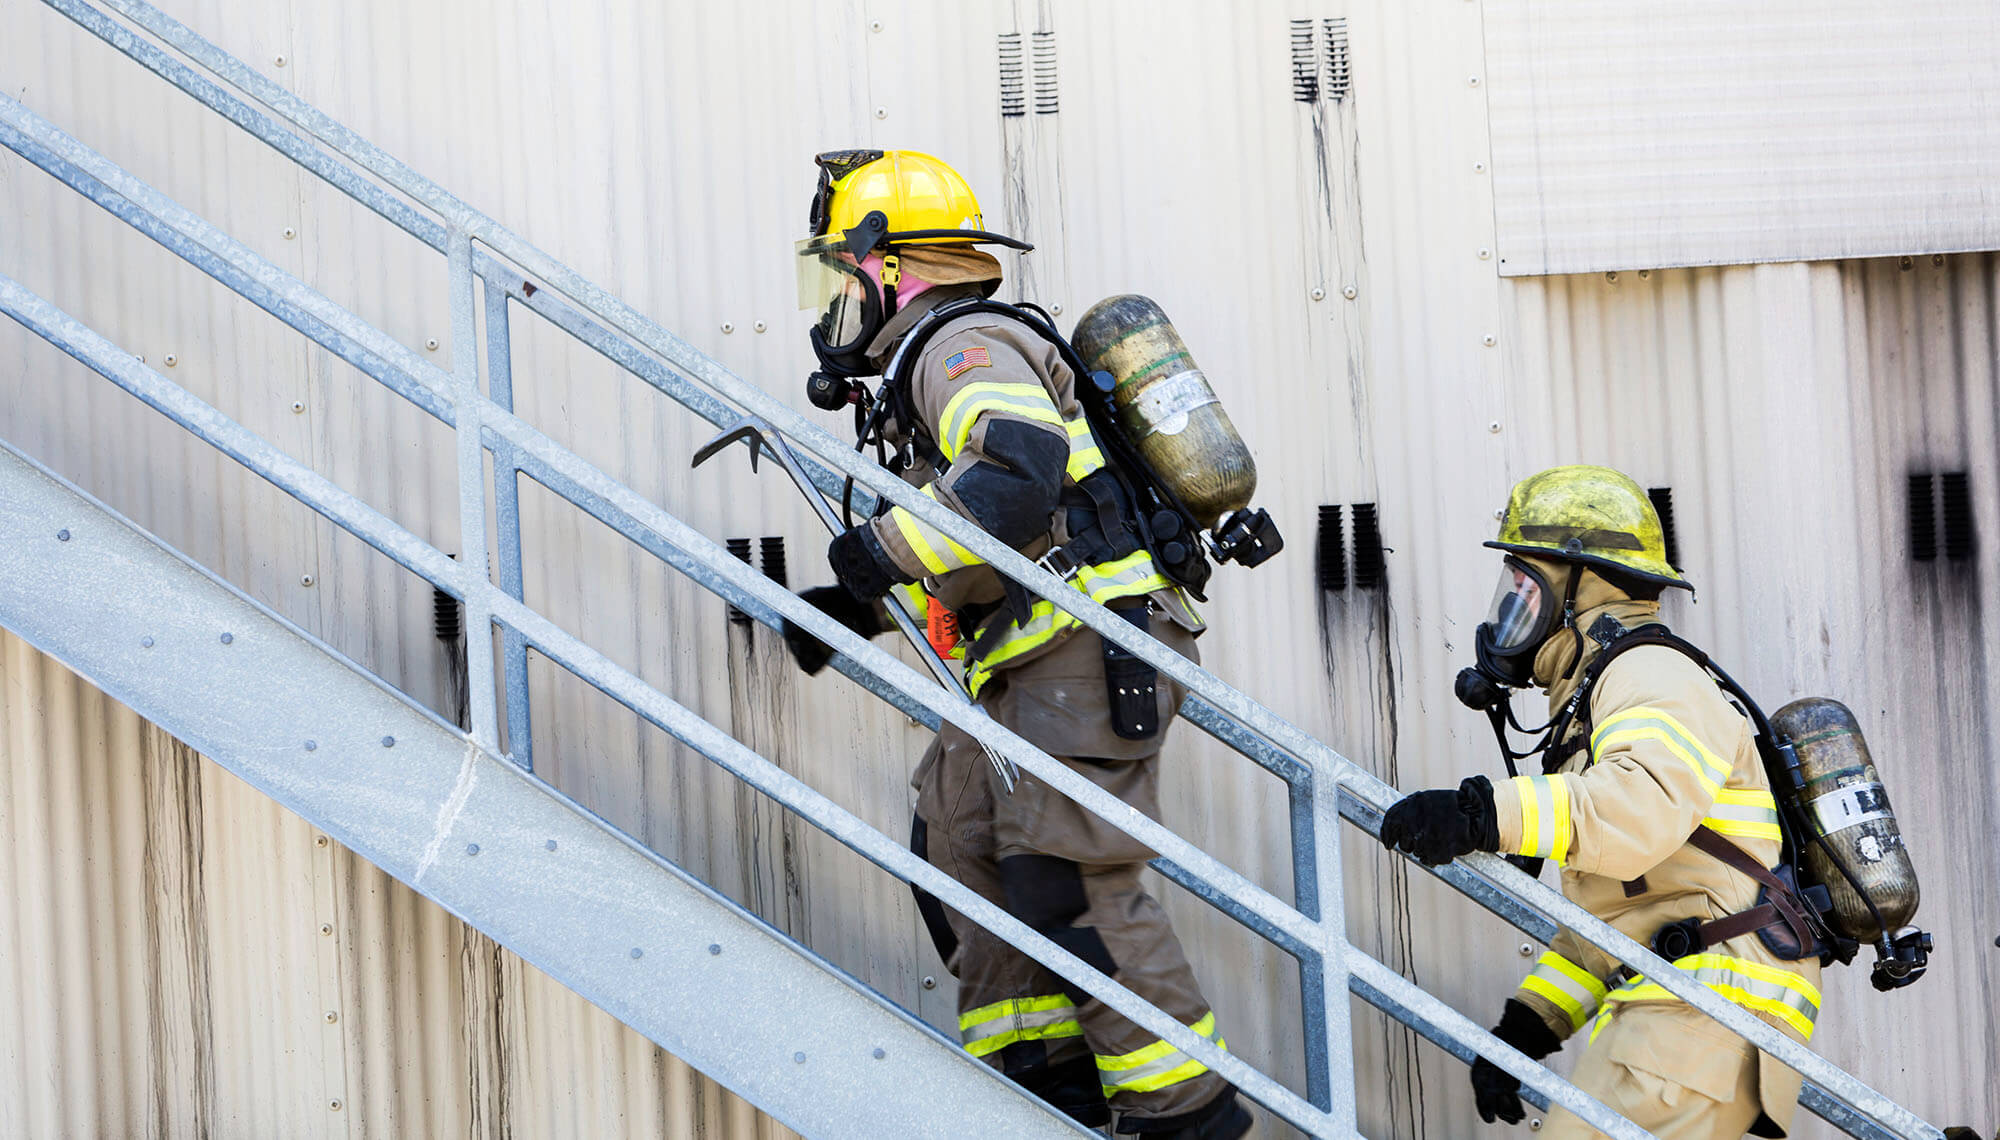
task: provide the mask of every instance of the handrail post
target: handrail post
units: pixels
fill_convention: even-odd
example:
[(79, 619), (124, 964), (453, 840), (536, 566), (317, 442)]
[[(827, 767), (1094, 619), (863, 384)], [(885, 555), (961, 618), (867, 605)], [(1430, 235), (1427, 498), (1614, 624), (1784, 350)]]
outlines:
[(466, 625), (464, 643), (468, 697), (469, 731), (474, 742), (491, 753), (499, 753), (493, 646), (493, 618), (491, 602), (484, 588), (491, 580), (487, 544), (484, 448), (481, 435), (485, 398), (479, 389), (480, 368), (470, 232), (454, 221), (449, 230), (448, 253), (452, 317), (452, 372), (456, 385), (453, 411), (459, 488), (462, 594)]
[(1345, 927), (1344, 886), (1340, 854), (1341, 837), (1340, 784), (1336, 773), (1317, 764), (1310, 777), (1312, 801), (1312, 874), (1317, 914), (1319, 990), (1317, 1006), (1323, 1045), (1316, 1053), (1309, 1041), (1308, 1054), (1309, 1073), (1317, 1068), (1330, 1095), (1325, 1111), (1342, 1126), (1342, 1135), (1355, 1135), (1355, 1099), (1350, 1000), (1350, 971)]
[[(503, 441), (493, 448), (495, 516), (500, 588), (516, 601), (524, 601), (519, 484), (520, 470), (515, 447)], [(519, 630), (502, 626), (502, 661), (506, 698), (505, 719), (507, 755), (524, 770), (533, 771), (532, 733), (527, 672), (527, 643)], [(506, 289), (487, 276), (481, 281), (486, 317), (488, 398), (503, 411), (513, 412), (509, 299)]]

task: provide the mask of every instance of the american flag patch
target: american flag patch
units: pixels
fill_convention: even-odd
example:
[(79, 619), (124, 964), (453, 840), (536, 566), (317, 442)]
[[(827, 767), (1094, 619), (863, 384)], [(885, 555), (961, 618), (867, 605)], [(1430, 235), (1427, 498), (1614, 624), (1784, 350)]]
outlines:
[(953, 379), (970, 369), (976, 367), (991, 367), (987, 348), (980, 346), (967, 348), (946, 357), (943, 362), (947, 379)]

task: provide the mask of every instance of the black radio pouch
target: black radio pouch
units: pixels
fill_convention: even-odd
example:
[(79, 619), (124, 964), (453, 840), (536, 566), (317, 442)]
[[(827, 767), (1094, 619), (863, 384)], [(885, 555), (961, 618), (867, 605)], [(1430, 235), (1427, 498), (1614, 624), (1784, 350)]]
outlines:
[[(1106, 639), (1101, 639), (1107, 698), (1114, 733), (1123, 740), (1145, 740), (1157, 735), (1161, 728), (1157, 694), (1158, 672), (1153, 666)], [(1149, 631), (1148, 607), (1144, 599), (1138, 599), (1135, 604), (1122, 608), (1114, 605), (1112, 610), (1143, 633)]]

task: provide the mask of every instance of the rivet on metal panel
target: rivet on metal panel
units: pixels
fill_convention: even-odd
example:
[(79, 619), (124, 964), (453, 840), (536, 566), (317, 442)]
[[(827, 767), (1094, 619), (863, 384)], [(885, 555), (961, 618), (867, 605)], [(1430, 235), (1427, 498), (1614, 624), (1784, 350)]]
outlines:
[(285, 55), (281, 54), (274, 57), (274, 66), (281, 68), (286, 66), (288, 61)]
[(1637, 272), (1640, 279), (1650, 279), (1651, 271), (1646, 269), (1642, 269)]
[(1522, 942), (1518, 948), (1518, 952), (1521, 957), (1532, 957), (1534, 953), (1534, 948), (1533, 944), (1526, 942)]
[(435, 338), (427, 338), (425, 342), (425, 346), (427, 350), (436, 351), (439, 347), (439, 341)]
[(155, 643), (154, 639), (150, 636), (146, 636), (141, 639), (141, 647), (151, 649)]
[(178, 360), (177, 354), (169, 353), (163, 357), (164, 364), (169, 367), (177, 366)]
[(329, 1110), (337, 1112), (341, 1110), (342, 1102), (337, 1099), (329, 1100)]
[(394, 747), (395, 739), (392, 735), (385, 735), (381, 740), (381, 745), (386, 748)]
[(228, 645), (233, 643), (233, 633), (227, 632), (223, 632), (219, 639), (221, 644)]
[(58, 531), (56, 536), (59, 542), (66, 542), (70, 540), (71, 536), (69, 529), (65, 528)]
[(1475, 161), (1472, 168), (1475, 174), (1483, 174), (1486, 170), (1486, 163), (1483, 161)]
[(1501, 432), (1502, 428), (1502, 423), (1497, 420), (1489, 422), (1488, 429), (1489, 433), (1497, 434)]
[(297, 235), (295, 227), (286, 226), (281, 233), (286, 240), (291, 240), (296, 238)]
[(881, 32), (884, 26), (882, 21), (878, 19), (870, 22), (870, 30), (877, 33)]
[(310, 740), (304, 741), (304, 750), (310, 752), (316, 750), (317, 746), (316, 741)]
[(1605, 280), (1609, 283), (1616, 283), (1620, 277), (1616, 271), (1609, 271), (1604, 274)]
[(756, 320), (753, 325), (753, 330), (758, 333), (762, 333), (767, 331), (767, 322), (760, 320)]
[(1931, 260), (1933, 267), (1943, 267), (1945, 259), (1942, 254), (1933, 254)]
[(558, 848), (558, 842), (554, 839), (550, 839), (546, 841), (545, 848), (549, 851), (556, 851)]
[(1052, 315), (1061, 315), (1063, 311), (1063, 306), (1059, 303), (1055, 303), (1050, 306), (1050, 311)]
[(309, 574), (301, 575), (300, 584), (303, 587), (309, 588), (314, 585), (316, 580), (313, 575)]
[(643, 957), (643, 949), (634, 946), (629, 952), (630, 959), (637, 960)]
[(886, 106), (878, 106), (875, 111), (875, 117), (879, 120), (886, 119), (888, 112)]
[(480, 847), (476, 842), (466, 845), (465, 852), (468, 856), (476, 856), (480, 851)]
[(726, 334), (733, 333), (734, 329), (733, 322), (724, 321), (720, 327), (722, 332)]
[(1324, 300), (1325, 295), (1325, 289), (1318, 287), (1314, 287), (1309, 294), (1311, 300), (1316, 301)]
[(1497, 520), (1504, 519), (1504, 508), (1493, 510), (1493, 517)]
[(922, 987), (927, 990), (932, 990), (936, 988), (938, 983), (934, 976), (925, 976), (922, 980)]
[(323, 936), (330, 937), (334, 931), (334, 926), (330, 923), (322, 923), (319, 928), (319, 933)]
[(329, 1024), (337, 1023), (338, 1019), (338, 1015), (337, 1011), (327, 1011), (324, 1016), (324, 1020)]
[(327, 848), (331, 842), (326, 835), (317, 835), (315, 841), (316, 848)]
[(1354, 286), (1350, 285), (1343, 288), (1342, 293), (1344, 297), (1349, 300), (1355, 300), (1358, 296), (1358, 289)]
[(722, 954), (722, 947), (718, 944), (711, 943), (708, 948), (708, 952), (713, 956)]
[(1488, 333), (1482, 338), (1483, 344), (1489, 347), (1497, 345), (1497, 338), (1493, 333)]
[(886, 1050), (880, 1047), (876, 1047), (872, 1051), (873, 1058), (879, 1060), (886, 1058)]
[(1543, 1128), (1543, 1120), (1540, 1118), (1535, 1118), (1530, 1121), (1530, 1127), (1531, 1131), (1538, 1132)]
[(1913, 259), (1906, 256), (1899, 259), (1899, 266), (1901, 270), (1907, 271), (1913, 268)]
[(1481, 82), (1480, 77), (1475, 75), (1468, 78), (1468, 83), (1470, 87), (1478, 88)]
[(793, 1057), (794, 1063), (803, 1064), (806, 1060), (806, 1054), (803, 1052), (795, 1052)]
[(305, 410), (305, 405), (303, 401), (293, 401), (291, 405), (291, 409), (294, 414), (302, 414)]

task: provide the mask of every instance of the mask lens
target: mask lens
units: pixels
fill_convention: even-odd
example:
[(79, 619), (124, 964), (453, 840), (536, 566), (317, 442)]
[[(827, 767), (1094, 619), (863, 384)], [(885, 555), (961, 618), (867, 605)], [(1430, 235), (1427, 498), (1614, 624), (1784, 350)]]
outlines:
[(1548, 594), (1538, 575), (1510, 558), (1504, 566), (1488, 614), (1486, 623), (1493, 648), (1504, 652), (1527, 645), (1538, 629), (1548, 604)]

